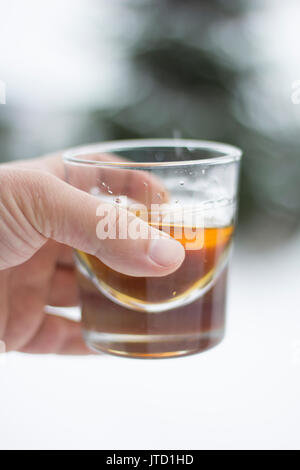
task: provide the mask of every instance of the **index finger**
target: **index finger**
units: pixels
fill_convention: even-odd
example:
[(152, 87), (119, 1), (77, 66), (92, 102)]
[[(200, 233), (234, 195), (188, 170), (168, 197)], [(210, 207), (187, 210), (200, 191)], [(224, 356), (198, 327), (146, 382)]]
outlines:
[(161, 204), (168, 201), (169, 197), (168, 192), (159, 178), (149, 171), (115, 167), (111, 167), (101, 166), (101, 162), (106, 163), (122, 163), (129, 161), (116, 155), (107, 153), (96, 153), (81, 156), (81, 160), (92, 160), (99, 163), (99, 166), (83, 165), (64, 164), (63, 157), (63, 151), (57, 153), (34, 159), (13, 163), (13, 165), (29, 169), (35, 169), (52, 173), (59, 178), (65, 180), (77, 188), (95, 195), (120, 195), (125, 196), (149, 206), (151, 204)]
[[(94, 195), (102, 194), (127, 196), (148, 206), (151, 204), (161, 204), (168, 201), (168, 192), (159, 178), (149, 171), (129, 168), (121, 165), (130, 161), (115, 154), (94, 152), (80, 155), (80, 164), (72, 162), (65, 161), (65, 166), (67, 181), (78, 188), (88, 192), (92, 190)], [(112, 166), (107, 166), (108, 162)]]

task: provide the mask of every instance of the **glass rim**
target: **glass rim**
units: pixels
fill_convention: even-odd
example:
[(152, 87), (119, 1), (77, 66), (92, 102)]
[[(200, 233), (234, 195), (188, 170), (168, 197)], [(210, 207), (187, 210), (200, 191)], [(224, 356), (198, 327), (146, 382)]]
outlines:
[[(62, 153), (63, 161), (70, 164), (101, 167), (124, 168), (146, 168), (150, 169), (156, 167), (174, 167), (190, 165), (210, 165), (225, 164), (240, 161), (243, 153), (241, 149), (230, 144), (214, 141), (186, 139), (170, 139), (140, 139), (122, 140), (106, 141), (102, 143), (97, 143), (74, 147), (67, 150)], [(84, 155), (88, 156), (96, 153), (122, 151), (133, 149), (146, 149), (165, 148), (185, 148), (189, 150), (204, 150), (220, 152), (219, 156), (210, 157), (201, 159), (189, 160), (176, 160), (168, 162), (160, 161), (151, 162), (115, 161), (106, 161), (91, 160), (79, 158)]]

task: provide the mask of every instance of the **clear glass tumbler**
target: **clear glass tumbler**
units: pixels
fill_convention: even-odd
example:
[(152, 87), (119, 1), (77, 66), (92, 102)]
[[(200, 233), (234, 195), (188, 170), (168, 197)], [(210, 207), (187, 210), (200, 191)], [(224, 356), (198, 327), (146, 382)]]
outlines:
[(153, 139), (110, 142), (72, 149), (63, 154), (67, 181), (72, 185), (97, 197), (103, 202), (141, 218), (152, 227), (178, 240), (185, 248), (185, 259), (179, 268), (171, 274), (160, 277), (143, 277), (129, 276), (112, 269), (94, 256), (81, 252), (75, 252), (75, 257), (81, 296), (83, 334), (87, 344), (93, 349), (127, 357), (156, 358), (180, 356), (203, 351), (218, 344), (224, 336), (227, 270), (233, 239), (237, 202), (237, 195), (241, 152), (238, 148), (222, 143), (177, 139)]

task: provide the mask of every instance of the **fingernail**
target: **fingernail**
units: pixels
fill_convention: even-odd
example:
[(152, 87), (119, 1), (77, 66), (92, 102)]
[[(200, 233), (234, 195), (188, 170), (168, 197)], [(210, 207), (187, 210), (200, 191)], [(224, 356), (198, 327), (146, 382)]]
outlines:
[(181, 264), (185, 256), (185, 252), (183, 246), (177, 241), (171, 238), (160, 238), (151, 241), (148, 254), (151, 260), (157, 264), (162, 266), (167, 267), (178, 264)]

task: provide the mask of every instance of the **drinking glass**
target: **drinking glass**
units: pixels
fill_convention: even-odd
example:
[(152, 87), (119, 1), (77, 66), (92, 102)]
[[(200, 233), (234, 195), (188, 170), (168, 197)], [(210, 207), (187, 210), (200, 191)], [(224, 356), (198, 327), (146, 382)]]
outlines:
[[(179, 268), (171, 274), (160, 277), (126, 275), (112, 269), (99, 259), (89, 254), (75, 251), (75, 258), (80, 290), (83, 335), (88, 346), (94, 350), (127, 357), (156, 358), (180, 356), (203, 351), (218, 344), (224, 336), (227, 276), (228, 266), (233, 239), (237, 205), (237, 196), (241, 150), (230, 145), (214, 142), (179, 139), (153, 139), (108, 142), (70, 149), (64, 155), (66, 178), (70, 184), (97, 197), (109, 206), (135, 215), (154, 228), (179, 241), (185, 249), (185, 259)], [(121, 236), (118, 231), (115, 242)]]

